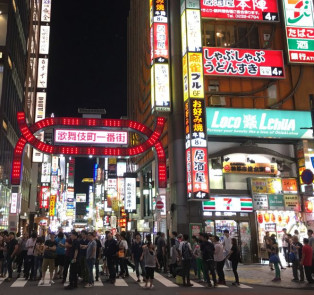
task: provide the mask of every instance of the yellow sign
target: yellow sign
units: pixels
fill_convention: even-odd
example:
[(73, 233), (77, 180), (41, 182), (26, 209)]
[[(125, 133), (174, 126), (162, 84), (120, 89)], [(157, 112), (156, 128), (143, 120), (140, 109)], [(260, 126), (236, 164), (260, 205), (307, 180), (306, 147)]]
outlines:
[(182, 58), (183, 75), (183, 94), (184, 100), (185, 102), (188, 98), (189, 92), (188, 72), (187, 55), (184, 55), (183, 60)]
[(188, 72), (189, 78), (189, 88), (190, 98), (204, 98), (204, 89), (203, 74), (202, 57), (202, 53), (188, 53), (188, 64), (189, 74)]
[(111, 203), (112, 201), (112, 210), (115, 211), (119, 211), (119, 203), (118, 198), (112, 198)]
[(82, 183), (93, 183), (94, 182), (93, 178), (83, 178), (82, 181)]
[(299, 212), (301, 208), (300, 205), (300, 199), (298, 195), (284, 195), (285, 210), (297, 211)]
[(270, 175), (276, 175), (277, 173), (277, 164), (275, 163), (255, 163), (235, 162), (223, 162), (223, 173), (247, 174)]
[(281, 179), (279, 178), (268, 178), (267, 181), (267, 193), (270, 194), (281, 194), (282, 192), (282, 186)]
[(109, 158), (108, 160), (108, 164), (117, 164), (117, 158)]
[(266, 193), (267, 193), (267, 179), (265, 178), (252, 178), (251, 181), (251, 189), (253, 193), (261, 194)]
[(49, 211), (49, 216), (54, 216), (55, 214), (56, 197), (56, 195), (52, 195), (50, 196)]

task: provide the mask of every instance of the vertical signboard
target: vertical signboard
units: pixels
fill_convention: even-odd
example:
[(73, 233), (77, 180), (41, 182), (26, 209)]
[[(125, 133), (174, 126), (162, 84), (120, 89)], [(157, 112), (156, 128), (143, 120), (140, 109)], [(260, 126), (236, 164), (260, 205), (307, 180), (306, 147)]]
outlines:
[(283, 5), (285, 28), (286, 35), (287, 39), (288, 57), (290, 63), (301, 63), (310, 64), (314, 63), (314, 22), (313, 5), (313, 1), (309, 0), (283, 0)]
[(201, 18), (199, 1), (193, 0), (181, 0), (181, 39), (182, 49), (183, 83), (184, 109), (185, 115), (185, 134), (187, 182), (187, 194), (189, 199), (207, 199), (209, 195), (208, 162), (206, 130), (206, 124), (204, 92), (203, 65), (203, 59), (201, 33)]
[(132, 212), (136, 211), (136, 174), (130, 173), (125, 173), (124, 176), (125, 182), (124, 180), (125, 185), (124, 194), (125, 194), (124, 201), (124, 207), (126, 212)]
[(151, 62), (151, 89), (152, 111), (163, 112), (170, 112), (171, 108), (170, 99), (169, 55), (169, 47), (168, 24), (168, 0), (150, 0), (150, 14), (151, 18), (150, 25)]

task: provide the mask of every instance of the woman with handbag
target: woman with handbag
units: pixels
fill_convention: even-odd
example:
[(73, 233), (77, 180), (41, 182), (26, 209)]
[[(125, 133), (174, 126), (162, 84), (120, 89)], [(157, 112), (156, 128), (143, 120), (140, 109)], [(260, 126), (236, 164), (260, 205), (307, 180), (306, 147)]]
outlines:
[(48, 268), (49, 266), (50, 277), (49, 284), (54, 284), (53, 277), (54, 270), (55, 266), (55, 260), (57, 256), (56, 251), (57, 246), (57, 242), (55, 240), (55, 235), (54, 233), (50, 233), (50, 239), (45, 242), (44, 247), (44, 252), (42, 268), (42, 279), (40, 283), (40, 285), (44, 285), (45, 283), (45, 276)]

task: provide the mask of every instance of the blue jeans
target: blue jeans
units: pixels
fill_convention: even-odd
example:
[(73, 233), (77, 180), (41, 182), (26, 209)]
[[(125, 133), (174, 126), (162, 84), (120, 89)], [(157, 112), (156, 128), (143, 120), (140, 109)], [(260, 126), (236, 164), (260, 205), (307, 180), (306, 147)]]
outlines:
[(38, 277), (37, 276), (37, 273), (39, 269), (39, 275), (40, 273), (39, 277), (42, 278), (42, 270), (43, 256), (35, 256), (34, 259), (35, 257), (34, 266), (34, 278)]
[(146, 275), (145, 266), (144, 260), (145, 259), (141, 260), (138, 258), (134, 258), (135, 269), (136, 271), (136, 275), (139, 279), (140, 275), (139, 268), (140, 265), (142, 271), (142, 275), (145, 279)]
[(93, 284), (94, 283), (93, 270), (93, 269), (95, 262), (96, 259), (94, 258), (89, 258), (85, 261), (87, 261), (88, 277), (88, 282), (89, 284)]

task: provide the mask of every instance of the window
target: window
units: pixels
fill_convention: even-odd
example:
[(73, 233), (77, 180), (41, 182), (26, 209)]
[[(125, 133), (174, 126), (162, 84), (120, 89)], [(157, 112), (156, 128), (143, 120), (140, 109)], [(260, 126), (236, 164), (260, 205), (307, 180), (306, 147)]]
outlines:
[(203, 30), (203, 46), (212, 47), (222, 47), (245, 48), (253, 48), (251, 49), (259, 48), (258, 28), (253, 24), (240, 24), (234, 23), (234, 25), (230, 25), (230, 21), (228, 24), (224, 23), (217, 24), (212, 22), (204, 22), (202, 32)]

